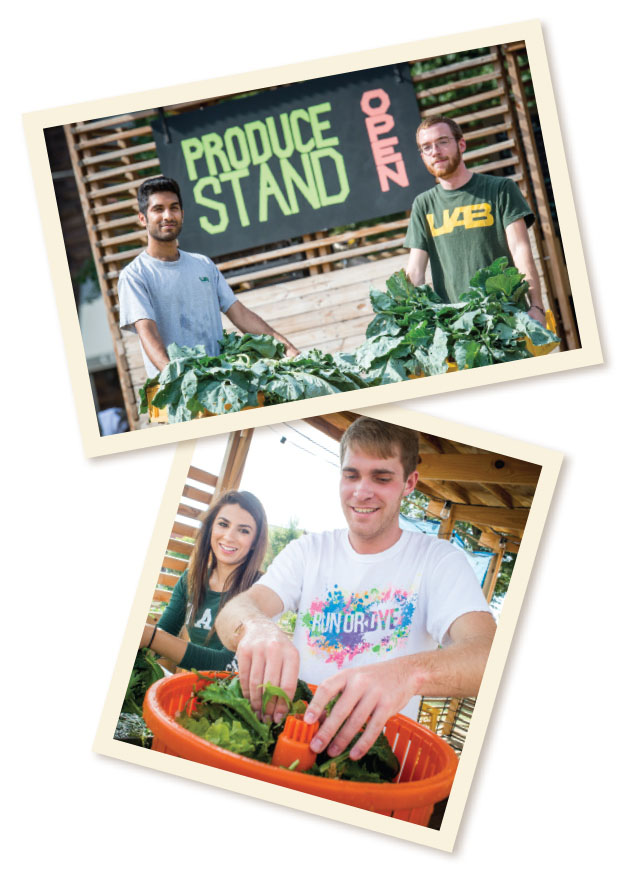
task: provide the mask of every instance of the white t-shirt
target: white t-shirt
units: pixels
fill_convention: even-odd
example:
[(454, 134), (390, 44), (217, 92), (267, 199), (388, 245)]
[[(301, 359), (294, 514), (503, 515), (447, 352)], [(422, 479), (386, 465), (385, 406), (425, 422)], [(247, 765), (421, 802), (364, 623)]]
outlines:
[[(206, 256), (179, 250), (179, 259), (175, 261), (162, 261), (151, 256), (144, 250), (120, 273), (118, 285), (121, 330), (137, 331), (134, 323), (140, 319), (150, 319), (156, 322), (159, 333), (166, 347), (173, 342), (181, 346), (193, 347), (201, 343), (208, 355), (217, 355), (223, 332), (220, 311), (226, 312), (237, 299), (225, 279), (212, 261)], [(158, 372), (141, 347), (147, 375), (152, 378)]]
[[(301, 654), (299, 677), (309, 683), (318, 684), (339, 670), (431, 650), (448, 643), (447, 632), (454, 620), (468, 612), (490, 610), (470, 564), (462, 552), (445, 540), (416, 532), (403, 531), (395, 545), (378, 554), (358, 554), (350, 545), (347, 529), (306, 535), (290, 543), (276, 558), (258, 583), (276, 592), (283, 601), (284, 608), (298, 613), (293, 642)], [(402, 711), (416, 720), (420, 697), (414, 697)]]

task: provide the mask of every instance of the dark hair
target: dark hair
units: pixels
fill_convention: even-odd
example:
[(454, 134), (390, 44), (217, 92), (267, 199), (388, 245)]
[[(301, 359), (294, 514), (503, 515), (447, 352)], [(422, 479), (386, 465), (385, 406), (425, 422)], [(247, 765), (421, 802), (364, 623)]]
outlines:
[[(186, 627), (197, 616), (203, 602), (209, 576), (216, 566), (217, 560), (211, 548), (211, 532), (218, 513), (226, 504), (238, 505), (255, 519), (256, 526), (256, 535), (251, 548), (244, 562), (233, 570), (227, 580), (228, 587), (223, 591), (218, 611), (231, 599), (240, 593), (250, 588), (261, 575), (260, 567), (264, 558), (268, 542), (268, 527), (266, 515), (262, 504), (256, 496), (247, 491), (230, 490), (215, 497), (208, 510), (201, 519), (201, 524), (189, 563), (187, 573), (188, 606), (185, 622)], [(214, 634), (215, 622), (207, 637), (207, 642)]]
[(163, 176), (159, 176), (144, 181), (139, 188), (137, 194), (139, 212), (147, 217), (147, 210), (150, 197), (153, 194), (164, 191), (171, 192), (177, 195), (182, 210), (182, 200), (178, 183), (173, 179)]
[(450, 129), (453, 137), (457, 140), (463, 139), (463, 133), (461, 128), (457, 122), (450, 118), (442, 115), (432, 115), (423, 119), (417, 128), (415, 137), (417, 146), (419, 145), (418, 140), (419, 134), (421, 130), (425, 130), (438, 124), (446, 124)]
[(395, 455), (399, 457), (403, 468), (405, 480), (417, 468), (419, 457), (419, 438), (416, 432), (396, 425), (367, 417), (358, 417), (348, 428), (344, 433), (340, 442), (340, 460), (342, 464), (347, 449), (353, 445), (379, 458), (388, 458)]

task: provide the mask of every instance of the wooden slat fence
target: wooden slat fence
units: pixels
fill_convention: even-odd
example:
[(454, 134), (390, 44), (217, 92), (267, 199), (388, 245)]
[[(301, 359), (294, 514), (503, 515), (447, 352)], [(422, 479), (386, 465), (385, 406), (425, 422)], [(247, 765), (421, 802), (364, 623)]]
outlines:
[(165, 604), (169, 601), (173, 588), (188, 564), (199, 527), (199, 518), (207, 509), (212, 499), (218, 481), (218, 477), (199, 468), (190, 466), (177, 512), (167, 545), (147, 621), (155, 624), (160, 617)]
[[(464, 129), (468, 147), (466, 165), (480, 172), (505, 174), (516, 180), (538, 217), (531, 239), (542, 283), (544, 300), (556, 315), (563, 348), (575, 348), (579, 343), (570, 302), (570, 293), (551, 203), (544, 195), (543, 173), (530, 128), (536, 115), (525, 95), (531, 77), (526, 63), (516, 72), (525, 54), (523, 43), (462, 53), (465, 57), (456, 63), (454, 55), (410, 62), (422, 117), (441, 112), (454, 118)], [(147, 233), (138, 226), (136, 192), (143, 180), (161, 173), (150, 123), (158, 117), (158, 110), (148, 110), (97, 120), (87, 120), (64, 127), (114, 345), (118, 373), (131, 429), (144, 425), (137, 412), (138, 387), (144, 380), (136, 336), (123, 338), (118, 326), (117, 279), (122, 268), (144, 248)], [(339, 233), (325, 231), (253, 250), (226, 254), (215, 261), (237, 293), (274, 286), (276, 293), (284, 286), (289, 298), (306, 294), (306, 285), (292, 285), (302, 279), (334, 274), (359, 261), (375, 261), (401, 256), (400, 267), (405, 264), (406, 249), (401, 248), (409, 213), (385, 222), (352, 227)], [(327, 336), (321, 343), (325, 349), (341, 347), (338, 322), (320, 318)], [(207, 101), (174, 105), (163, 109), (166, 117), (222, 101), (222, 97)]]

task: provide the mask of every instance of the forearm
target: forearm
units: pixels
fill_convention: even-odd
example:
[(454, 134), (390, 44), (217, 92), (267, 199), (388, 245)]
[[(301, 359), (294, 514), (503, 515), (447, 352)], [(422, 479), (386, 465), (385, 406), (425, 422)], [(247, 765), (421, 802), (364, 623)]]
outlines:
[(423, 250), (415, 249), (411, 249), (406, 270), (406, 274), (410, 282), (415, 286), (420, 286), (424, 284), (425, 276), (428, 260), (428, 253)]
[(172, 635), (159, 627), (155, 627), (150, 624), (146, 624), (142, 636), (140, 647), (148, 647), (152, 650), (160, 655), (169, 659), (178, 665), (180, 665), (186, 651), (188, 642)]
[(491, 639), (487, 636), (482, 636), (433, 651), (425, 652), (402, 658), (405, 664), (403, 673), (410, 673), (413, 678), (414, 695), (437, 697), (475, 697), (478, 693), (491, 647)]
[(530, 305), (543, 308), (540, 282), (536, 266), (529, 246), (524, 246), (517, 249), (513, 256), (514, 263), (520, 272), (524, 274), (529, 286), (528, 295)]
[(265, 626), (276, 627), (274, 621), (265, 613), (260, 608), (255, 602), (249, 592), (245, 592), (230, 600), (220, 612), (216, 619), (216, 631), (223, 645), (230, 650), (236, 651), (239, 643), (247, 627), (260, 624)]
[(140, 341), (147, 356), (155, 367), (160, 371), (169, 363), (169, 357), (164, 343), (161, 337), (156, 324), (153, 320), (146, 319), (135, 322), (135, 324)]

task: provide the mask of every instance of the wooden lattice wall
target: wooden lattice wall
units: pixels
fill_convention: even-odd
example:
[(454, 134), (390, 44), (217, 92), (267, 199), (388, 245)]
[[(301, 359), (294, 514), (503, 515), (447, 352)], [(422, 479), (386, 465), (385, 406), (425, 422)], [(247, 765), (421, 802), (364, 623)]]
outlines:
[[(518, 184), (538, 217), (531, 236), (545, 302), (555, 314), (563, 350), (580, 346), (552, 202), (549, 197), (544, 167), (540, 164), (533, 126), (535, 111), (530, 104), (530, 74), (522, 43), (471, 53), (433, 59), (437, 66), (430, 70), (428, 61), (410, 61), (422, 117), (439, 112), (452, 116), (463, 128), (468, 148), (464, 158), (468, 167), (477, 171), (510, 175)], [(142, 425), (137, 412), (138, 362), (127, 348), (118, 326), (117, 280), (120, 270), (144, 248), (147, 233), (138, 225), (136, 191), (144, 179), (161, 173), (150, 123), (159, 115), (156, 109), (97, 120), (82, 121), (64, 127), (114, 345), (118, 372), (131, 429)], [(230, 253), (214, 260), (236, 292), (346, 268), (352, 262), (407, 254), (402, 245), (409, 214), (382, 223), (352, 228), (336, 234), (326, 231), (246, 252)], [(164, 107), (166, 116), (219, 102), (214, 100)], [(338, 325), (329, 323), (331, 333), (336, 334)]]

